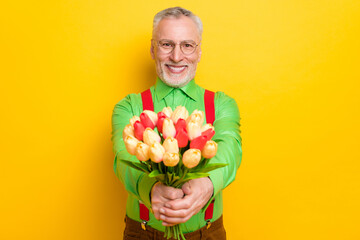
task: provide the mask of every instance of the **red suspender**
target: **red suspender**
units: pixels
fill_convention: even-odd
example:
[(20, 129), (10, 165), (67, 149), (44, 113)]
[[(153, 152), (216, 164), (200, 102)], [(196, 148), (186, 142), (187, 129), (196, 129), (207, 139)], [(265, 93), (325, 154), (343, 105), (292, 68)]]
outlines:
[[(215, 110), (214, 101), (215, 93), (211, 91), (205, 89), (204, 100), (206, 119), (207, 123), (209, 123), (213, 124), (213, 123), (215, 119)], [(149, 110), (154, 111), (154, 107), (151, 93), (150, 89), (148, 89), (141, 93), (143, 108), (143, 110)], [(144, 221), (146, 221), (142, 223), (143, 229), (147, 221), (149, 221), (149, 211), (146, 207), (142, 202), (139, 202), (139, 209), (140, 219)], [(213, 217), (213, 213), (214, 201), (212, 201), (209, 205), (205, 212), (205, 221), (209, 221)]]
[(141, 93), (143, 108), (143, 110), (149, 110), (154, 111), (154, 107), (151, 93), (150, 89), (148, 89)]
[(215, 110), (214, 101), (215, 93), (211, 91), (207, 90), (205, 90), (204, 99), (205, 111), (207, 123), (209, 123), (213, 124), (213, 123), (215, 119)]

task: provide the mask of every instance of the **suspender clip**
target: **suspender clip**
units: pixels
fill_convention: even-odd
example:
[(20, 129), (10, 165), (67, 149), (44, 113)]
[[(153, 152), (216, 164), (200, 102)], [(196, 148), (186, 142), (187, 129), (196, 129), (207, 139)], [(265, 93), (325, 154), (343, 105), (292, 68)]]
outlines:
[(145, 231), (146, 231), (146, 227), (147, 223), (146, 221), (142, 221), (141, 224), (142, 229)]
[(208, 230), (211, 226), (211, 222), (212, 221), (208, 220), (206, 222), (206, 227)]

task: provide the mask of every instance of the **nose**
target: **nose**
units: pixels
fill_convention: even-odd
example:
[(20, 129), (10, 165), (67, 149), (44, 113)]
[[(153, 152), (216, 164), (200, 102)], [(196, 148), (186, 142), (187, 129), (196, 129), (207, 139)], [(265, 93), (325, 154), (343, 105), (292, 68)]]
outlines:
[(184, 56), (180, 48), (180, 45), (178, 44), (176, 44), (172, 52), (171, 51), (170, 60), (172, 60), (174, 62), (179, 62), (183, 60)]

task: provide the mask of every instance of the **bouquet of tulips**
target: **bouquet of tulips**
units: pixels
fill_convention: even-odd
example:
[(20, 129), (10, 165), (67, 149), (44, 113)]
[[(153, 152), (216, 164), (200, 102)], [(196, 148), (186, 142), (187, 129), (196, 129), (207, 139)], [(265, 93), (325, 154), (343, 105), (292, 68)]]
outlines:
[[(174, 111), (169, 107), (164, 108), (161, 112), (156, 113), (149, 110), (145, 110), (138, 116), (133, 116), (123, 130), (123, 139), (127, 150), (131, 155), (135, 155), (139, 162), (120, 160), (125, 164), (133, 168), (146, 173), (150, 177), (154, 178), (166, 185), (177, 188), (181, 188), (183, 184), (189, 180), (209, 176), (209, 171), (226, 166), (226, 164), (212, 163), (208, 162), (217, 153), (217, 143), (211, 140), (215, 133), (214, 128), (211, 124), (207, 124), (203, 125), (204, 117), (204, 112), (195, 109), (189, 116), (188, 110), (182, 106), (178, 106)], [(179, 224), (171, 227), (166, 227), (164, 236), (168, 239), (172, 237), (176, 239), (185, 239)]]

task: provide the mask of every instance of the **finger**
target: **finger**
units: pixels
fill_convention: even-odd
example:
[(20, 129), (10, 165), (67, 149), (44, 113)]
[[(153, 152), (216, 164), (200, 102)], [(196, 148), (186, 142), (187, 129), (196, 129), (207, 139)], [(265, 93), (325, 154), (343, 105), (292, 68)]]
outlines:
[(183, 218), (189, 215), (193, 210), (192, 208), (188, 209), (173, 210), (173, 209), (166, 208), (164, 207), (165, 208), (160, 208), (159, 212), (160, 214), (166, 216), (164, 217), (177, 218)]
[(161, 215), (160, 218), (161, 221), (163, 221), (163, 225), (176, 224), (184, 223), (189, 220), (192, 215), (187, 216), (182, 218), (172, 217), (168, 217), (164, 215)]
[(190, 186), (189, 182), (186, 182), (182, 187), (182, 191), (183, 191), (185, 195), (187, 195), (191, 194), (191, 184)]
[(170, 209), (177, 210), (186, 209), (190, 209), (197, 201), (194, 197), (194, 195), (184, 195), (186, 196), (180, 199), (176, 199), (171, 201), (169, 201), (165, 203), (165, 207)]

